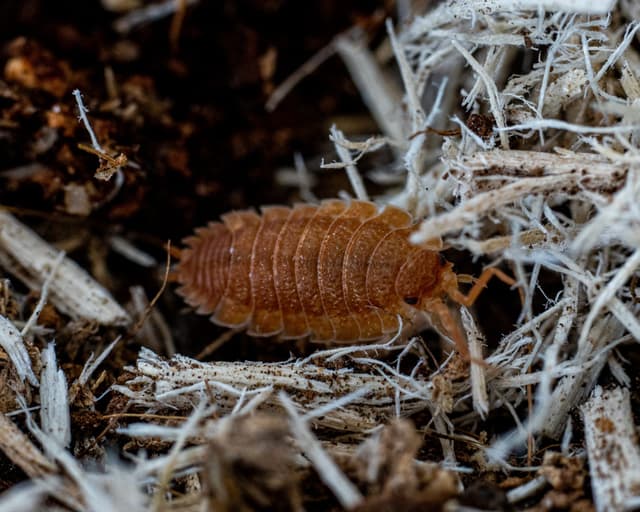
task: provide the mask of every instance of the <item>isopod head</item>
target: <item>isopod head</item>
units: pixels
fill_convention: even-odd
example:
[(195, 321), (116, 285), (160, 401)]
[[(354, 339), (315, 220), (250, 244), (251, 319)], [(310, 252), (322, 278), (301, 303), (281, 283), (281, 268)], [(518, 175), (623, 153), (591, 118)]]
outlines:
[(441, 296), (443, 287), (443, 279), (448, 276), (447, 271), (451, 269), (451, 264), (445, 261), (437, 251), (418, 249), (411, 254), (401, 268), (396, 279), (396, 292), (399, 298), (406, 304), (422, 310), (426, 309), (427, 304), (435, 297)]

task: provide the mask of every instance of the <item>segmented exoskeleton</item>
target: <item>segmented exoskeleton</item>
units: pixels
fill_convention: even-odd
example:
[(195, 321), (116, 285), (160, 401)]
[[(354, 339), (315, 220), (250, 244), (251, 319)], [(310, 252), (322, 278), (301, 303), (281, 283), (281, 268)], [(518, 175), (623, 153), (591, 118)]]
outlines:
[(507, 279), (499, 270), (487, 269), (467, 296), (458, 290), (458, 281), (451, 264), (442, 258), (435, 244), (416, 246), (408, 241), (415, 228), (409, 213), (392, 205), (380, 210), (372, 202), (328, 200), (319, 205), (299, 204), (291, 208), (276, 206), (263, 207), (260, 215), (250, 210), (230, 212), (222, 216), (222, 222), (213, 222), (186, 239), (176, 271), (176, 279), (181, 285), (178, 291), (199, 313), (208, 314), (215, 323), (230, 327), (247, 327), (249, 335), (258, 336), (280, 335), (285, 338), (310, 336), (313, 340), (329, 342), (349, 342), (379, 339), (398, 330), (401, 319), (411, 323), (419, 313), (428, 313), (432, 323), (461, 343), (463, 338), (444, 301), (448, 297), (462, 304), (471, 304), (488, 279), (495, 274)]

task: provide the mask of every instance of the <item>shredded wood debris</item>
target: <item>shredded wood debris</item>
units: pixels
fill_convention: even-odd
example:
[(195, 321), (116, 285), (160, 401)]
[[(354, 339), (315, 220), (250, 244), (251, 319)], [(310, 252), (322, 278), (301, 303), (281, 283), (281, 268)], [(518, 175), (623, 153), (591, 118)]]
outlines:
[[(328, 133), (336, 154), (318, 155), (317, 169), (296, 155), (296, 172), (283, 171), (280, 183), (299, 186), (299, 198), (314, 199), (316, 186), (343, 172), (352, 188), (341, 195), (405, 207), (417, 220), (412, 242), (427, 245), (442, 241), (445, 256), (455, 262), (463, 290), (485, 266), (496, 266), (516, 278), (514, 288), (490, 282), (476, 308), (451, 307), (469, 343), (470, 362), (453, 351), (434, 329), (363, 345), (303, 347), (306, 355), (276, 362), (209, 360), (236, 332), (226, 333), (209, 345), (210, 339), (189, 340), (199, 357), (187, 357), (175, 339), (178, 320), (149, 309), (146, 290), (132, 282), (129, 311), (119, 304), (105, 286), (5, 210), (0, 212), (0, 264), (18, 284), (38, 295), (37, 301), (0, 283), (0, 379), (7, 391), (0, 401), (0, 451), (31, 480), (0, 495), (0, 510), (28, 510), (52, 502), (63, 510), (269, 510), (341, 509), (361, 511), (395, 509), (470, 510), (504, 509), (629, 510), (640, 506), (640, 449), (632, 414), (640, 399), (634, 389), (640, 334), (640, 68), (638, 7), (631, 1), (545, 0), (450, 0), (443, 2), (396, 2), (398, 23), (386, 19), (376, 48), (360, 25), (340, 34), (274, 91), (267, 108), (281, 108), (292, 88), (329, 59), (340, 59), (377, 126), (376, 133), (356, 133), (337, 124)], [(107, 8), (124, 13), (113, 25), (121, 35), (199, 2), (102, 1)], [(103, 242), (129, 262), (148, 269), (158, 260), (114, 231)], [(75, 357), (65, 364), (52, 343), (62, 329)], [(94, 149), (104, 153), (89, 122), (79, 90), (74, 95)], [(44, 166), (20, 166), (5, 176), (14, 179), (48, 171)], [(133, 317), (145, 322), (136, 334), (125, 331)], [(487, 484), (484, 496), (473, 481)], [(77, 347), (101, 340), (85, 352)]]
[(39, 382), (34, 373), (30, 358), (24, 343), (23, 337), (15, 325), (7, 318), (0, 316), (0, 345), (9, 357), (21, 381), (27, 380), (34, 386), (38, 386)]
[(591, 469), (592, 487), (596, 509), (599, 511), (631, 509), (636, 507), (638, 502), (638, 490), (640, 486), (640, 448), (631, 409), (629, 390), (619, 387), (609, 390), (604, 390), (598, 386), (594, 390), (590, 398), (581, 408), (584, 420), (586, 446)]
[[(393, 418), (396, 411), (409, 415), (430, 406), (432, 384), (401, 374), (377, 360), (361, 358), (354, 359), (363, 366), (357, 371), (347, 367), (333, 369), (302, 361), (279, 363), (235, 362), (218, 362), (204, 363), (177, 354), (170, 360), (164, 360), (149, 350), (142, 348), (136, 367), (126, 369), (132, 376), (125, 384), (113, 386), (113, 390), (126, 396), (130, 405), (150, 413), (160, 410), (184, 411), (189, 409), (195, 400), (204, 393), (210, 395), (221, 412), (228, 413), (240, 407), (245, 401), (259, 399), (262, 408), (272, 410), (279, 402), (277, 391), (285, 391), (301, 410), (311, 415), (309, 419), (315, 426), (353, 432), (365, 432), (378, 426), (381, 418)], [(339, 401), (345, 397), (351, 397), (347, 403)]]
[(65, 257), (58, 262), (61, 253), (8, 212), (0, 210), (0, 265), (9, 272), (17, 276), (32, 289), (37, 290), (43, 285), (50, 272), (54, 274), (49, 283), (49, 299), (58, 309), (74, 318), (92, 320), (105, 325), (123, 325), (130, 321), (128, 313), (113, 298), (109, 292), (76, 263)]
[(40, 393), (41, 407), (40, 412), (42, 431), (61, 446), (68, 447), (71, 440), (70, 418), (66, 377), (62, 370), (58, 369), (54, 343), (50, 343), (42, 353), (42, 370), (40, 383), (42, 387)]

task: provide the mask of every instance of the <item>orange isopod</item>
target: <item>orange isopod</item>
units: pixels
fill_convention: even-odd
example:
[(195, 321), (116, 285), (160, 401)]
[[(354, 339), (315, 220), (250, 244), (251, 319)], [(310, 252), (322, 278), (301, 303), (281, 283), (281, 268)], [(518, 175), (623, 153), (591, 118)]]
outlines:
[(336, 343), (377, 340), (397, 332), (401, 324), (412, 324), (418, 315), (427, 315), (431, 323), (453, 339), (461, 353), (468, 354), (462, 333), (445, 301), (449, 298), (461, 304), (470, 305), (493, 274), (513, 285), (513, 280), (495, 268), (486, 269), (466, 296), (458, 290), (458, 277), (433, 244), (418, 247), (409, 242), (409, 236), (415, 229), (410, 213), (393, 206), (387, 206), (380, 211), (374, 203), (363, 201), (324, 200), (320, 205), (299, 204), (291, 208), (276, 206), (263, 207), (260, 215), (250, 210), (230, 212), (222, 216), (222, 222), (212, 222), (187, 239), (174, 275), (180, 285), (178, 292), (198, 313), (210, 315), (215, 324), (236, 328), (247, 327), (249, 335), (294, 338), (310, 336), (312, 340)]

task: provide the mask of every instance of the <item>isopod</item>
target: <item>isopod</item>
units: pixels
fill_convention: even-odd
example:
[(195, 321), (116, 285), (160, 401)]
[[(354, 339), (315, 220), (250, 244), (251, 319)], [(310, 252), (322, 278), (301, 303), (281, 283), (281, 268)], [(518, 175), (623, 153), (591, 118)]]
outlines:
[(291, 208), (279, 206), (262, 207), (260, 216), (252, 210), (230, 212), (221, 217), (222, 222), (212, 222), (184, 240), (185, 245), (175, 272), (175, 279), (180, 285), (178, 292), (199, 313), (209, 315), (214, 323), (233, 328), (246, 327), (251, 336), (309, 337), (313, 340), (327, 342), (375, 341), (398, 331), (401, 322), (411, 324), (419, 314), (428, 316), (430, 323), (453, 339), (461, 353), (467, 354), (463, 335), (446, 302), (447, 298), (464, 305), (471, 305), (493, 274), (513, 285), (513, 280), (495, 268), (486, 269), (466, 296), (459, 290), (457, 277), (450, 263), (442, 257), (435, 243), (417, 247), (409, 242), (409, 236), (415, 229), (411, 215), (400, 208), (388, 205), (380, 211), (374, 203), (363, 201), (324, 200), (320, 205), (299, 204)]

